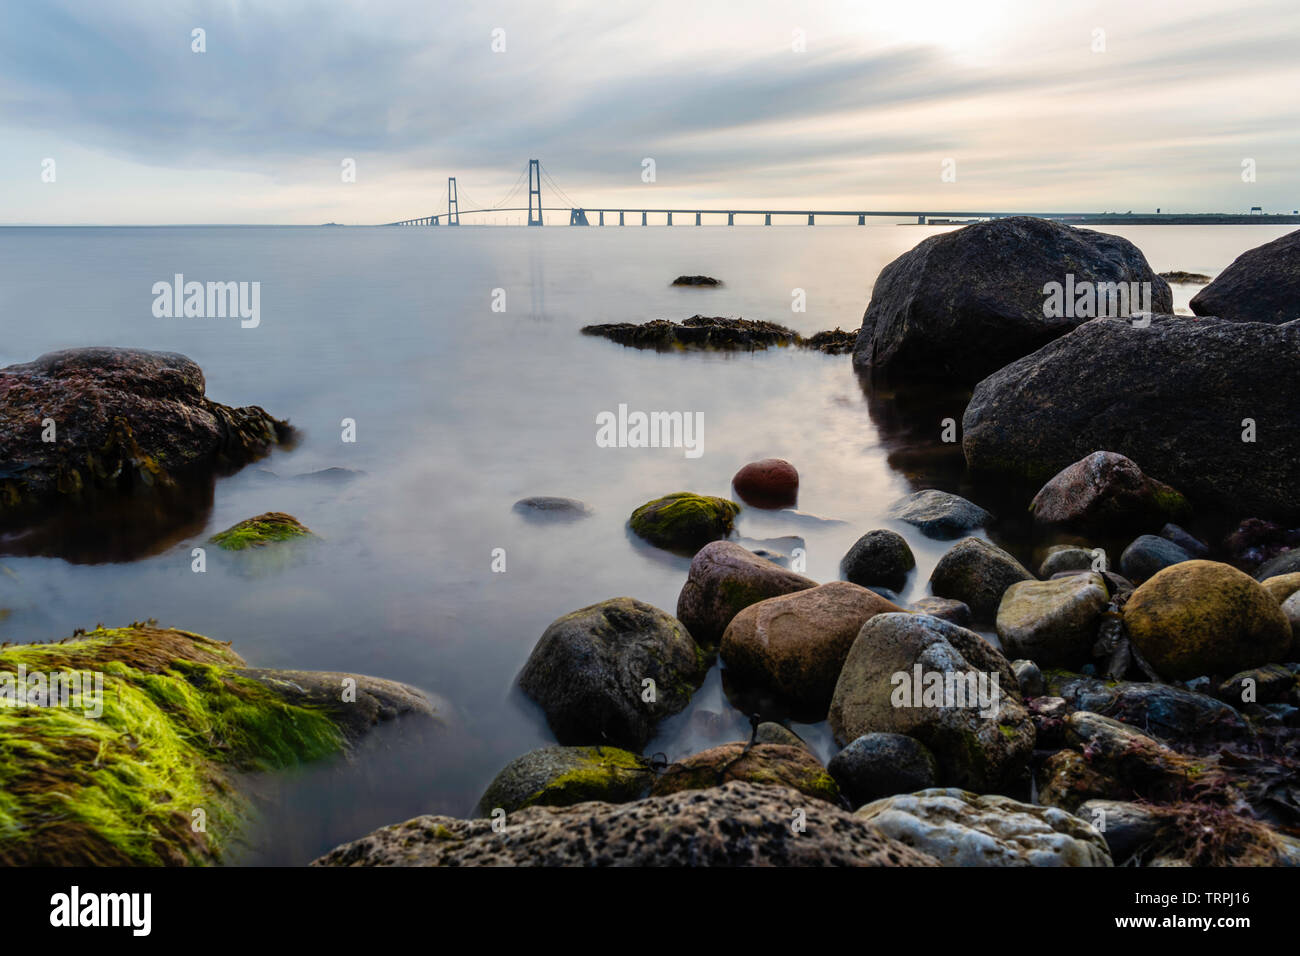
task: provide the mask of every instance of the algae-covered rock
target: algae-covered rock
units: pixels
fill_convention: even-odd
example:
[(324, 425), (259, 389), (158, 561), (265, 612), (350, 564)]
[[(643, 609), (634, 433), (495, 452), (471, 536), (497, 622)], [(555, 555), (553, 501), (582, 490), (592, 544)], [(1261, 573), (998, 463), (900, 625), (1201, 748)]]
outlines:
[(482, 795), (474, 814), (483, 818), (499, 808), (509, 813), (531, 805), (566, 806), (592, 800), (619, 803), (640, 799), (648, 794), (653, 775), (648, 759), (614, 747), (573, 747), (551, 746), (531, 751), (513, 760), (500, 771)]
[[(374, 723), (406, 713), (433, 715), (430, 699), (410, 687), (374, 678), (248, 669), (229, 645), (193, 633), (140, 624), (81, 632), (62, 642), (13, 645), (0, 648), (0, 695), (12, 703), (25, 685), (27, 706), (0, 706), (0, 865), (144, 865), (202, 863), (220, 859), (224, 848), (238, 835), (247, 806), (235, 787), (235, 774), (282, 768), (344, 751)], [(60, 693), (42, 698), (33, 691), (55, 686)]]
[(731, 620), (743, 609), (767, 598), (815, 587), (816, 582), (763, 558), (734, 542), (717, 541), (707, 544), (695, 554), (677, 603), (677, 616), (701, 646), (716, 647)]
[(692, 555), (708, 542), (725, 538), (732, 530), (735, 516), (740, 512), (740, 506), (726, 499), (687, 492), (677, 492), (651, 501), (639, 507), (632, 514), (629, 524), (635, 533), (652, 544), (671, 551)]
[(1110, 681), (1058, 671), (1050, 671), (1048, 692), (1061, 698), (1073, 709), (1101, 714), (1132, 726), (1167, 743), (1206, 746), (1220, 741), (1239, 740), (1252, 736), (1249, 726), (1236, 710), (1214, 697), (1178, 686), (1148, 682)]
[(1165, 568), (1136, 589), (1123, 609), (1124, 621), (1132, 641), (1160, 675), (1167, 678), (1184, 679), (1211, 674), (1228, 675), (1259, 665), (1280, 661), (1291, 642), (1291, 625), (1278, 604), (1256, 580), (1227, 564), (1194, 559)]
[(1262, 585), (1277, 602), (1283, 603), (1291, 596), (1300, 590), (1300, 571), (1286, 574), (1276, 575), (1262, 580)]
[(1096, 640), (1101, 617), (1108, 600), (1105, 582), (1099, 573), (1084, 572), (1049, 581), (1023, 581), (1015, 583), (1004, 593), (997, 613), (996, 631), (1007, 656), (1029, 658), (1041, 667), (1078, 666), (1088, 662), (1091, 649)]
[(653, 796), (664, 796), (682, 791), (712, 788), (731, 781), (742, 781), (756, 784), (788, 787), (810, 797), (838, 805), (840, 800), (839, 790), (835, 781), (817, 759), (805, 747), (774, 744), (757, 744), (747, 749), (745, 743), (735, 742), (697, 753), (672, 764), (654, 782), (651, 792)]
[(936, 596), (959, 600), (967, 604), (976, 623), (991, 623), (995, 620), (1002, 597), (1009, 587), (1018, 582), (1032, 580), (1034, 576), (1006, 551), (982, 539), (969, 537), (960, 541), (944, 554), (931, 574), (930, 586)]
[(265, 547), (272, 544), (299, 538), (310, 537), (314, 534), (293, 516), (282, 512), (269, 512), (241, 521), (229, 528), (212, 536), (210, 541), (225, 550), (234, 551)]

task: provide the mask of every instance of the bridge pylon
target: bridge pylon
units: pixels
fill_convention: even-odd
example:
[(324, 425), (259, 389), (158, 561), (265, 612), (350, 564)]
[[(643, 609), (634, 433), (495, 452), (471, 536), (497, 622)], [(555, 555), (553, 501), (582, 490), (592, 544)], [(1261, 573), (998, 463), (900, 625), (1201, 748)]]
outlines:
[[(540, 164), (538, 159), (529, 159), (529, 193), (528, 226), (543, 226), (542, 205), (540, 186)], [(534, 215), (534, 195), (536, 199), (536, 212)]]
[(453, 176), (448, 179), (448, 225), (459, 226), (459, 216), (456, 183), (456, 178)]

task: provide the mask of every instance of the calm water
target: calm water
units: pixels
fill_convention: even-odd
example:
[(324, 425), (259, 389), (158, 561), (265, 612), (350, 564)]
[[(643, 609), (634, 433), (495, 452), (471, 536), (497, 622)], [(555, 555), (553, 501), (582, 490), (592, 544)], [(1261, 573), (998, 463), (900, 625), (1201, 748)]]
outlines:
[[(862, 228), (257, 228), (0, 229), (0, 364), (26, 361), (55, 348), (109, 344), (180, 351), (202, 365), (210, 397), (231, 404), (259, 404), (303, 429), (302, 443), (217, 483), (211, 507), (154, 554), (114, 563), (73, 563), (62, 557), (3, 557), (1, 640), (68, 636), (74, 628), (150, 618), (226, 640), (254, 665), (354, 671), (403, 680), (443, 700), (448, 726), (432, 733), (401, 722), (374, 735), (355, 759), (257, 781), (265, 814), (237, 861), (300, 864), (343, 840), (426, 811), (467, 815), (490, 778), (511, 758), (552, 740), (540, 713), (511, 687), (544, 627), (562, 613), (614, 596), (631, 595), (673, 612), (688, 563), (631, 540), (624, 525), (634, 506), (676, 489), (728, 495), (731, 474), (745, 461), (776, 455), (794, 461), (802, 477), (799, 511), (844, 523), (745, 511), (737, 528), (751, 539), (799, 534), (806, 542), (808, 576), (836, 580), (839, 559), (857, 536), (890, 523), (881, 515), (896, 497), (931, 483), (967, 492), (951, 453), (934, 447), (940, 417), (961, 417), (962, 404), (944, 396), (897, 405), (889, 395), (866, 396), (847, 358), (786, 350), (737, 355), (644, 353), (577, 334), (583, 324), (707, 314), (769, 319), (809, 332), (857, 328), (879, 268), (937, 229), (883, 226)], [(213, 549), (204, 575), (190, 571), (190, 549), (236, 521), (270, 509), (292, 512), (326, 540), (298, 563), (257, 575)], [(1242, 251), (1286, 233), (1287, 227), (1157, 227), (1110, 229), (1135, 241), (1155, 268), (1217, 273)], [(150, 286), (179, 272), (194, 281), (261, 281), (261, 325), (245, 330), (234, 319), (157, 319)], [(595, 416), (624, 402), (632, 409), (704, 412), (704, 455), (690, 460), (678, 449), (599, 449)], [(726, 701), (716, 666), (687, 712), (666, 723), (648, 749), (676, 756), (747, 735), (747, 720)], [(514, 500), (539, 493), (582, 498), (596, 514), (578, 523), (539, 526), (511, 512)], [(945, 545), (905, 530), (920, 564), (903, 599), (919, 598)], [(706, 273), (726, 280), (716, 291), (668, 287), (678, 273)], [(348, 483), (294, 478), (332, 466), (365, 472)], [(829, 757), (825, 726), (795, 726)], [(1010, 523), (993, 534), (1030, 559)], [(1184, 311), (1195, 288), (1175, 287), (1175, 307)], [(340, 440), (344, 418), (356, 420), (356, 443)], [(495, 548), (506, 550), (506, 573), (490, 570)], [(791, 312), (794, 289), (805, 290), (807, 312)], [(505, 289), (506, 312), (491, 311), (495, 289)]]

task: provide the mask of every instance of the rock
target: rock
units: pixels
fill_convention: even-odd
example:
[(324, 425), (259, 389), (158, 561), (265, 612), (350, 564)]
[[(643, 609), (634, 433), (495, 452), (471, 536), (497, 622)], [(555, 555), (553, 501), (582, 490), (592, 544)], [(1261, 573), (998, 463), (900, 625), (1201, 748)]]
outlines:
[(888, 514), (892, 517), (916, 526), (925, 536), (942, 539), (958, 537), (987, 523), (992, 518), (988, 512), (959, 496), (934, 489), (929, 489), (913, 493), (891, 504)]
[(651, 793), (655, 796), (665, 796), (687, 790), (708, 789), (732, 781), (787, 787), (809, 797), (836, 805), (840, 804), (840, 793), (835, 781), (817, 759), (805, 747), (773, 744), (756, 744), (747, 748), (746, 743), (736, 742), (709, 749), (685, 758), (669, 766), (653, 783)]
[(962, 627), (968, 627), (971, 622), (971, 613), (969, 608), (964, 602), (951, 599), (930, 596), (922, 598), (912, 603), (910, 610), (916, 613), (929, 615), (945, 620)]
[(1286, 702), (1297, 686), (1297, 678), (1289, 669), (1279, 664), (1271, 664), (1240, 672), (1220, 683), (1213, 691), (1215, 697), (1234, 707), (1238, 707), (1254, 702), (1265, 704)]
[(1300, 548), (1285, 551), (1272, 558), (1259, 567), (1255, 573), (1256, 579), (1262, 581), (1275, 577), (1300, 573)]
[(853, 351), (858, 335), (857, 331), (845, 331), (838, 328), (831, 330), (821, 331), (806, 339), (802, 344), (806, 348), (834, 355), (847, 354)]
[(509, 813), (531, 806), (567, 806), (594, 800), (610, 803), (623, 803), (641, 799), (648, 795), (653, 776), (648, 759), (614, 747), (573, 747), (551, 746), (531, 751), (513, 760), (500, 771), (485, 791), (475, 810), (475, 817), (489, 817), (497, 807)]
[(1000, 795), (981, 796), (958, 789), (931, 789), (876, 801), (858, 810), (855, 815), (876, 825), (883, 832), (949, 866), (1112, 866), (1112, 858), (1104, 838), (1090, 823), (1056, 808), (1022, 803)]
[(773, 721), (766, 721), (759, 724), (755, 731), (754, 740), (755, 744), (773, 744), (785, 746), (802, 747), (808, 749), (805, 741), (792, 731), (783, 725)]
[(1300, 572), (1291, 572), (1291, 573), (1260, 579), (1263, 587), (1277, 602), (1283, 603), (1292, 595), (1300, 590)]
[(683, 275), (677, 277), (672, 283), (673, 286), (708, 287), (716, 287), (722, 284), (720, 280), (711, 277), (700, 275), (689, 276)]
[(1280, 325), (1300, 318), (1300, 310), (1296, 307), (1300, 299), (1300, 229), (1244, 253), (1236, 259), (1208, 285), (1191, 299), (1190, 308), (1197, 316), (1214, 315), (1233, 321)]
[(1168, 567), (1137, 588), (1123, 609), (1123, 621), (1134, 644), (1162, 677), (1184, 679), (1206, 674), (1228, 674), (1280, 660), (1291, 641), (1291, 627), (1283, 611), (1258, 582), (1227, 564), (1195, 559)]
[(1029, 507), (1038, 525), (1067, 527), (1103, 533), (1119, 531), (1149, 523), (1164, 515), (1187, 510), (1183, 497), (1168, 486), (1147, 477), (1132, 459), (1112, 452), (1097, 451), (1063, 469), (1040, 489)]
[[(128, 496), (159, 498), (183, 497), (186, 489), (263, 457), (275, 446), (293, 439), (292, 428), (256, 406), (234, 408), (206, 399), (204, 374), (194, 362), (180, 354), (132, 349), (82, 348), (47, 353), (32, 362), (0, 368), (0, 516), (17, 519), (60, 502), (75, 505)], [(41, 441), (45, 419), (55, 422), (57, 441)]]
[(1009, 656), (1029, 658), (1042, 667), (1080, 666), (1090, 660), (1092, 646), (1096, 642), (1101, 616), (1108, 603), (1107, 589), (1100, 574), (1089, 572), (1049, 581), (1021, 581), (1010, 586), (1002, 597), (996, 617), (996, 630), (1004, 652)]
[(771, 322), (746, 320), (742, 318), (707, 317), (696, 315), (680, 323), (659, 319), (642, 324), (622, 323), (590, 325), (581, 329), (582, 334), (607, 338), (625, 346), (654, 349), (658, 351), (697, 350), (749, 351), (797, 344), (801, 337), (791, 329)]
[[(917, 614), (879, 614), (866, 623), (852, 646), (836, 685), (827, 718), (837, 742), (843, 744), (867, 733), (886, 732), (911, 736), (926, 746), (938, 760), (940, 783), (982, 791), (1014, 787), (1021, 779), (1034, 742), (1034, 725), (1020, 698), (1016, 677), (1006, 660), (979, 635), (940, 619)], [(925, 694), (937, 684), (951, 684), (952, 694)], [(922, 683), (920, 701), (914, 685)]]
[(1172, 542), (1193, 558), (1206, 558), (1210, 551), (1207, 545), (1174, 523), (1166, 523), (1159, 532), (1160, 536)]
[[(1300, 420), (1300, 390), (1276, 388), (1300, 362), (1300, 324), (1276, 326), (1159, 315), (1145, 328), (1120, 319), (1096, 319), (979, 382), (962, 418), (963, 451), (971, 471), (983, 482), (997, 476), (1040, 482), (1099, 447), (1127, 456), (1181, 491), (1195, 505), (1273, 517), (1300, 516), (1300, 498), (1292, 493), (1300, 484), (1300, 432), (1288, 424)], [(1255, 421), (1255, 442), (1242, 442), (1245, 417)]]
[(1182, 271), (1174, 270), (1176, 271), (1163, 272), (1157, 274), (1171, 284), (1190, 284), (1203, 285), (1211, 282), (1211, 277), (1205, 274)]
[(1022, 697), (1026, 699), (1039, 697), (1045, 695), (1045, 684), (1043, 675), (1038, 665), (1032, 660), (1018, 659), (1010, 663), (1017, 679), (1017, 683)]
[(846, 580), (865, 587), (880, 586), (899, 591), (906, 585), (909, 574), (916, 564), (914, 555), (903, 537), (892, 531), (881, 529), (869, 532), (860, 538), (849, 550), (840, 563), (840, 572)]
[[(634, 598), (614, 598), (570, 613), (552, 623), (539, 640), (518, 679), (522, 691), (541, 706), (559, 742), (566, 745), (610, 745), (638, 751), (648, 742), (659, 720), (684, 709), (707, 670), (707, 660), (681, 622), (666, 613)], [(642, 700), (644, 679), (654, 680), (655, 701)]]
[[(786, 788), (735, 782), (704, 790), (691, 790), (628, 804), (587, 803), (565, 808), (531, 807), (508, 816), (505, 834), (494, 831), (491, 820), (465, 820), (427, 815), (376, 831), (354, 842), (341, 845), (312, 863), (317, 866), (832, 866), (934, 866), (933, 859), (883, 835), (876, 827), (841, 809)], [(789, 825), (795, 808), (805, 810), (806, 831), (795, 835)]]
[(586, 504), (579, 500), (571, 498), (550, 496), (533, 496), (516, 501), (513, 506), (513, 511), (532, 521), (564, 521), (580, 519), (591, 515), (592, 511)]
[(701, 646), (711, 648), (719, 644), (728, 625), (740, 610), (769, 598), (816, 587), (816, 582), (786, 569), (750, 552), (734, 542), (718, 541), (705, 545), (694, 557), (677, 604), (677, 617)]
[(1039, 578), (1050, 579), (1056, 574), (1092, 570), (1094, 555), (1089, 549), (1071, 546), (1053, 546), (1040, 566)]
[(771, 458), (745, 464), (732, 479), (733, 486), (742, 501), (755, 507), (777, 509), (793, 506), (797, 501), (799, 481), (798, 472), (790, 463), (782, 459)]
[[(254, 772), (290, 768), (318, 759), (344, 755), (376, 724), (402, 715), (435, 720), (435, 705), (424, 693), (396, 682), (354, 675), (250, 669), (228, 644), (189, 632), (136, 623), (126, 627), (80, 631), (64, 641), (0, 646), (0, 686), (12, 706), (21, 667), (31, 676), (84, 674), (84, 683), (70, 685), (68, 698), (36, 696), (49, 686), (26, 683), (28, 707), (0, 706), (0, 782), (6, 795), (0, 814), (6, 836), (0, 841), (0, 866), (152, 866), (214, 863), (222, 860), (222, 848), (241, 838), (249, 808), (244, 792)], [(204, 807), (210, 828), (192, 830), (191, 808)], [(345, 676), (355, 680), (356, 699), (345, 703), (340, 692)]]
[(1151, 283), (1151, 304), (1130, 303), (1133, 310), (1172, 312), (1172, 298), (1167, 283), (1152, 272), (1141, 252), (1126, 239), (1030, 217), (1012, 217), (987, 221), (927, 239), (886, 266), (877, 278), (854, 352), (854, 369), (881, 380), (957, 380), (971, 385), (1009, 363), (1032, 352), (1097, 314), (1048, 319), (1048, 282), (1084, 291), (1082, 283), (1124, 283)]
[(1237, 711), (1208, 695), (1172, 685), (1143, 682), (1113, 681), (1059, 673), (1052, 673), (1048, 691), (1062, 698), (1071, 709), (1096, 713), (1118, 720), (1178, 747), (1206, 747), (1218, 742), (1251, 737), (1251, 730)]
[(1021, 581), (1033, 580), (1033, 576), (1010, 554), (982, 539), (969, 537), (959, 542), (943, 555), (931, 575), (930, 586), (935, 595), (960, 600), (967, 604), (976, 623), (990, 623), (994, 621), (1003, 595), (1010, 586)]
[(870, 733), (856, 738), (833, 758), (827, 768), (855, 808), (881, 797), (927, 789), (937, 785), (938, 765), (933, 754), (921, 743), (910, 737), (893, 733)]
[(1191, 560), (1191, 555), (1167, 538), (1147, 534), (1135, 539), (1121, 554), (1120, 567), (1124, 576), (1135, 582), (1142, 582), (1164, 569), (1179, 563)]
[(848, 582), (833, 582), (765, 600), (739, 611), (726, 629), (719, 652), (731, 677), (770, 690), (799, 713), (818, 717), (825, 712), (845, 659), (863, 624), (877, 614), (903, 610), (871, 591)]
[(1194, 762), (1132, 726), (1095, 713), (1077, 711), (1064, 717), (1066, 744), (1084, 755), (1089, 764), (1095, 771), (1124, 785), (1134, 794), (1161, 801), (1176, 798), (1185, 794), (1200, 774)]
[(1078, 816), (1092, 823), (1102, 834), (1107, 843), (1113, 859), (1122, 863), (1132, 857), (1134, 853), (1155, 839), (1160, 829), (1160, 820), (1152, 807), (1130, 802), (1100, 799), (1093, 799), (1084, 802), (1077, 810)]
[(722, 539), (731, 533), (735, 515), (739, 513), (740, 507), (727, 499), (684, 492), (677, 492), (651, 501), (637, 508), (630, 517), (630, 526), (635, 533), (652, 544), (670, 551), (692, 555), (708, 542)]
[(1292, 638), (1289, 650), (1285, 652), (1287, 659), (1292, 661), (1300, 659), (1300, 598), (1293, 594), (1282, 603), (1281, 608), (1290, 625), (1292, 632)]
[(224, 550), (235, 551), (265, 547), (275, 543), (306, 537), (314, 537), (313, 533), (293, 516), (279, 512), (269, 512), (242, 521), (223, 531), (212, 536), (209, 540)]

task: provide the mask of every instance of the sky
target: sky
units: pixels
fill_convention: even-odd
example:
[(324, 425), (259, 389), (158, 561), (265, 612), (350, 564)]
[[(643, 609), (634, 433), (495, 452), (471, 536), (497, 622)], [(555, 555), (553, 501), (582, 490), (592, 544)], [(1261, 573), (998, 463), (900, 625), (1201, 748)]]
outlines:
[(546, 205), (618, 206), (1037, 211), (1292, 212), (1300, 201), (1300, 3), (1213, 0), (912, 0), (792, 3), (763, 0), (534, 0), (524, 3), (351, 0), (6, 0), (0, 7), (0, 224), (380, 223), (437, 213), (446, 208), (447, 176), (457, 176), (462, 208), (497, 205), (521, 181), (529, 158), (537, 158), (564, 195), (543, 184)]

